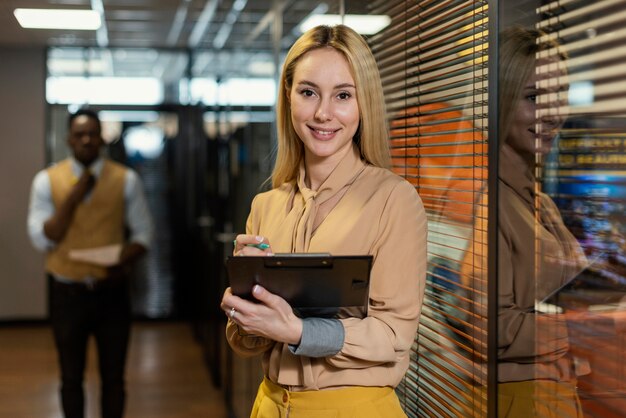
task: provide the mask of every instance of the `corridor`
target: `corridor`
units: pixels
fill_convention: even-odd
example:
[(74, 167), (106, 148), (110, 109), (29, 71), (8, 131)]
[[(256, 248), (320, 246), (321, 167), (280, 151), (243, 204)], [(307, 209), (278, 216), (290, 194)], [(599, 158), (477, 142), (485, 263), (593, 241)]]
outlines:
[[(201, 347), (194, 339), (190, 326), (186, 323), (158, 322), (137, 322), (133, 326), (127, 369), (127, 418), (194, 418), (199, 417), (226, 418), (226, 412), (222, 392), (213, 386), (208, 371), (203, 362)], [(51, 330), (47, 325), (7, 326), (0, 328), (0, 418), (61, 418), (57, 387), (59, 383)], [(99, 387), (96, 360), (95, 344), (91, 340), (85, 386), (87, 398), (87, 417), (98, 417)]]

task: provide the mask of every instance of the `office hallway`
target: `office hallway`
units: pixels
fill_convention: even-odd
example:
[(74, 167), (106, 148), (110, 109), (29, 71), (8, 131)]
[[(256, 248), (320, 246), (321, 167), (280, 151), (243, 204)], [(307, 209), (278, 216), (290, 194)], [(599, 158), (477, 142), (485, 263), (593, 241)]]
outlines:
[[(162, 323), (140, 322), (133, 325), (127, 369), (127, 395), (126, 418), (194, 418), (198, 417), (225, 418), (227, 414), (222, 392), (213, 387), (209, 374), (204, 364), (200, 345), (194, 341), (190, 326), (185, 323)], [(58, 396), (58, 377), (56, 356), (50, 327), (44, 325), (19, 327), (10, 326), (0, 327), (0, 418), (61, 418)], [(99, 417), (99, 386), (96, 362), (95, 344), (91, 340), (85, 386), (87, 397), (87, 418)]]

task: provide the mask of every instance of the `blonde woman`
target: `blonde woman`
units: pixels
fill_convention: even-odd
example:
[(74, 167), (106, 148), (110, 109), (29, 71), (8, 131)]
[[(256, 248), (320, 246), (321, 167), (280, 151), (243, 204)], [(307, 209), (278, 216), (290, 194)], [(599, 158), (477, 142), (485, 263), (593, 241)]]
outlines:
[[(270, 255), (274, 253), (326, 252), (335, 255), (370, 254), (374, 257), (367, 315), (348, 309), (341, 309), (335, 318), (299, 318), (285, 300), (258, 286), (252, 290), (257, 303), (246, 301), (226, 290), (221, 306), (229, 317), (226, 334), (232, 349), (242, 356), (262, 355), (265, 378), (260, 386), (251, 417), (387, 417), (405, 417), (393, 388), (400, 382), (409, 364), (409, 354), (415, 335), (423, 297), (426, 266), (426, 220), (424, 208), (413, 186), (388, 170), (390, 160), (383, 94), (376, 63), (362, 36), (342, 25), (333, 27), (319, 26), (303, 34), (288, 52), (282, 71), (277, 107), (278, 129), (278, 154), (272, 177), (273, 190), (255, 196), (244, 234), (237, 237), (234, 255)], [(269, 244), (264, 251), (246, 244)]]
[[(535, 310), (536, 304), (579, 272), (586, 263), (581, 247), (564, 224), (557, 207), (549, 196), (541, 192), (536, 173), (550, 149), (565, 119), (563, 114), (546, 115), (541, 112), (549, 107), (539, 103), (552, 96), (550, 107), (555, 108), (558, 101), (565, 96), (565, 86), (559, 86), (555, 79), (562, 74), (558, 62), (565, 58), (558, 53), (558, 44), (539, 42), (542, 32), (513, 26), (500, 34), (499, 83), (499, 121), (498, 260), (498, 417), (581, 417), (582, 413), (576, 390), (576, 377), (573, 359), (569, 353), (569, 340), (565, 320), (562, 314), (548, 314)], [(486, 287), (486, 216), (477, 219), (474, 236), (464, 262), (464, 277), (473, 281), (467, 285)], [(540, 81), (550, 78), (555, 89), (543, 88)], [(538, 58), (540, 51), (553, 51), (549, 58)], [(485, 321), (475, 329), (486, 330)], [(479, 312), (480, 316), (486, 321), (486, 312)], [(482, 207), (487, 208), (486, 195)]]

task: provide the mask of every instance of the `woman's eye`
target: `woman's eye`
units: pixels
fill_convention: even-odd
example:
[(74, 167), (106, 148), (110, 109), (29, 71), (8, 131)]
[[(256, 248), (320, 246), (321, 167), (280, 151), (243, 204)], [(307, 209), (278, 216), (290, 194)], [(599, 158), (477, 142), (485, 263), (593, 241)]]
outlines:
[(338, 98), (342, 100), (345, 100), (350, 98), (352, 96), (348, 93), (346, 92), (342, 92), (338, 94)]
[(534, 103), (536, 102), (537, 95), (535, 94), (531, 94), (526, 96), (526, 99)]
[(305, 89), (301, 91), (301, 94), (306, 97), (310, 97), (314, 95), (314, 92), (311, 90), (309, 89)]

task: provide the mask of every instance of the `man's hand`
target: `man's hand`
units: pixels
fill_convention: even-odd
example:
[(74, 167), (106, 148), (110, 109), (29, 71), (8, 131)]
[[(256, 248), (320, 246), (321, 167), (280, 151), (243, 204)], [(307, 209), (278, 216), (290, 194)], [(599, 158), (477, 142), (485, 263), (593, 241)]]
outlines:
[(108, 278), (120, 278), (128, 275), (132, 264), (147, 251), (145, 247), (137, 243), (131, 243), (124, 246), (120, 255), (119, 263), (108, 268)]
[(68, 198), (72, 200), (76, 207), (85, 198), (94, 187), (96, 182), (95, 176), (88, 170), (84, 170), (83, 173), (74, 186)]
[(95, 186), (96, 180), (93, 174), (89, 170), (85, 170), (74, 186), (65, 200), (60, 206), (53, 216), (44, 223), (44, 233), (51, 241), (59, 242), (63, 239), (71, 223), (73, 216), (75, 210), (85, 197)]

